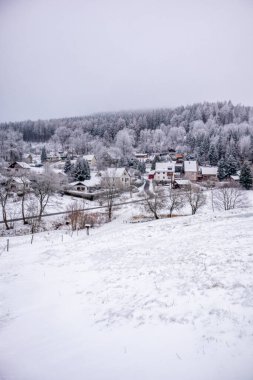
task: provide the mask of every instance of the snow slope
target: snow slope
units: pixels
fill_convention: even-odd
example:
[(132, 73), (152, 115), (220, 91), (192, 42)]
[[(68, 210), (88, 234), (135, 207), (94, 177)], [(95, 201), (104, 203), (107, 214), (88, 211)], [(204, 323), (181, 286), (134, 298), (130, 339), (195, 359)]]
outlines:
[[(2, 252), (0, 259), (0, 380), (7, 380), (106, 380), (169, 380), (214, 380), (253, 380), (253, 255), (253, 209), (207, 215), (198, 215), (131, 225), (115, 221), (91, 232), (87, 237), (84, 231), (72, 236), (58, 232), (36, 234), (32, 246), (29, 236), (10, 238), (10, 252)], [(4, 243), (3, 239), (0, 243), (0, 250)]]

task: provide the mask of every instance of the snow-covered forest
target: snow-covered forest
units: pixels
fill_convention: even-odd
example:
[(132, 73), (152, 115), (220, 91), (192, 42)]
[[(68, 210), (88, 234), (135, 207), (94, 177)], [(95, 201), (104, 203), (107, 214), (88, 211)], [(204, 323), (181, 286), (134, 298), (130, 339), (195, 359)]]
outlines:
[(89, 116), (49, 120), (27, 121), (0, 124), (0, 146), (1, 158), (8, 161), (22, 158), (23, 154), (31, 151), (35, 142), (44, 145), (55, 151), (66, 150), (81, 154), (94, 153), (97, 159), (104, 162), (105, 156), (109, 153), (110, 157), (119, 158), (131, 157), (134, 152), (158, 153), (172, 149), (190, 154), (201, 164), (216, 165), (221, 158), (233, 157), (239, 165), (245, 160), (253, 161), (253, 108), (240, 105), (234, 105), (230, 102), (224, 102), (195, 104), (171, 109), (162, 109), (143, 111), (136, 111), (109, 113), (100, 113)]

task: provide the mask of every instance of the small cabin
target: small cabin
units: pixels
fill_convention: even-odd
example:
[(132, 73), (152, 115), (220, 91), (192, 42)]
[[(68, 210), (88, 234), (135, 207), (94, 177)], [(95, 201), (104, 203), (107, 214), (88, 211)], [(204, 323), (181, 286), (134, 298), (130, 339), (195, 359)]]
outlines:
[(68, 185), (68, 189), (74, 191), (79, 191), (84, 192), (88, 189), (87, 188), (84, 182), (82, 181), (75, 181), (77, 182), (73, 182)]

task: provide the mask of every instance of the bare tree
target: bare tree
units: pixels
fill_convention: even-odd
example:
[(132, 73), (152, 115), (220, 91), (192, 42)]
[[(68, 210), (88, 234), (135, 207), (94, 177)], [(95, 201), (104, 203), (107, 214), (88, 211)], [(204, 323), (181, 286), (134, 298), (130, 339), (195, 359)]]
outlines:
[(38, 201), (38, 220), (40, 223), (42, 215), (48, 203), (49, 199), (56, 190), (57, 190), (58, 182), (56, 182), (55, 177), (50, 171), (46, 171), (45, 174), (41, 175), (37, 175), (33, 177), (33, 188), (34, 194)]
[(190, 205), (191, 209), (192, 215), (196, 214), (196, 213), (200, 208), (204, 206), (206, 202), (206, 198), (205, 196), (199, 187), (193, 185), (189, 185), (186, 189), (185, 194), (185, 198), (187, 203)]
[(67, 208), (67, 211), (69, 211), (69, 213), (67, 217), (67, 219), (70, 223), (72, 230), (72, 231), (81, 229), (85, 228), (85, 226), (87, 218), (85, 211), (81, 211), (84, 209), (85, 205), (85, 201), (84, 200), (82, 201), (75, 201), (70, 204)]
[(214, 194), (214, 204), (217, 209), (221, 210), (225, 210), (225, 211), (240, 207), (246, 206), (247, 202), (247, 199), (245, 198), (245, 194), (238, 185), (234, 184), (224, 184), (219, 187), (220, 188), (215, 189)]
[[(111, 171), (106, 170), (104, 173), (103, 178), (102, 176), (101, 186), (103, 190), (103, 194), (101, 198), (101, 202), (105, 204), (107, 209), (108, 219), (109, 223), (112, 219), (113, 209), (114, 202), (115, 204), (115, 199), (118, 194), (121, 190), (121, 187), (117, 177), (114, 175), (116, 174)], [(116, 173), (116, 168), (115, 171)]]
[(38, 204), (37, 200), (33, 197), (31, 197), (27, 199), (26, 204), (26, 217), (29, 221), (29, 225), (31, 226), (31, 233), (34, 233), (37, 229), (39, 225), (39, 222), (37, 218), (38, 210)]
[(166, 197), (162, 188), (161, 188), (155, 192), (154, 193), (147, 196), (144, 204), (144, 208), (146, 212), (151, 213), (154, 217), (155, 219), (159, 219), (160, 217), (159, 213), (162, 210), (167, 206), (167, 201)]
[(174, 210), (178, 211), (183, 207), (185, 203), (185, 199), (181, 191), (177, 189), (173, 189), (172, 186), (169, 191), (168, 197), (167, 200), (167, 204), (169, 211), (169, 215), (171, 219)]
[(17, 177), (21, 185), (20, 192), (19, 190), (19, 194), (21, 197), (21, 211), (23, 222), (23, 224), (27, 224), (28, 222), (26, 219), (25, 205), (26, 203), (27, 195), (30, 191), (29, 185), (30, 181), (26, 176), (22, 175), (19, 178)]
[(11, 186), (10, 186), (12, 178), (10, 177), (1, 177), (0, 190), (0, 204), (2, 209), (2, 213), (3, 221), (7, 230), (11, 229), (10, 228), (10, 226), (8, 222), (7, 213), (7, 205), (11, 190)]

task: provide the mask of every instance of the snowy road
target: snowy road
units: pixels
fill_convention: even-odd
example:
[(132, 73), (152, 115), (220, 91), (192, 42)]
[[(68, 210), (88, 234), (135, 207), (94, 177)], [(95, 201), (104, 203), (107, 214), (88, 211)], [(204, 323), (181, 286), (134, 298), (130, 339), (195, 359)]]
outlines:
[(88, 238), (83, 231), (77, 236), (64, 235), (62, 243), (61, 232), (37, 234), (32, 246), (27, 236), (10, 239), (10, 252), (0, 256), (0, 380), (63, 380), (67, 379), (110, 380), (144, 379), (203, 380), (252, 380), (253, 376), (253, 220), (252, 209), (242, 211), (162, 220), (136, 225), (120, 224), (116, 220), (92, 232)]

